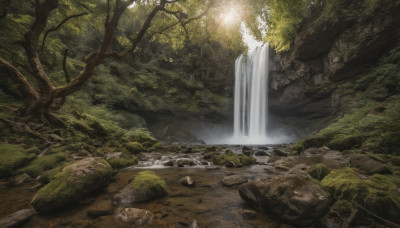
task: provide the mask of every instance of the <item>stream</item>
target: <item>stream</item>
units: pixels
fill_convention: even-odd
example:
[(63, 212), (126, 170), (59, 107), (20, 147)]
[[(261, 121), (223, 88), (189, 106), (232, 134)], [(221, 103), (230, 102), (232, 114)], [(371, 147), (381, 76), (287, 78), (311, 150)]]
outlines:
[[(144, 170), (152, 170), (166, 182), (168, 187), (168, 195), (150, 202), (138, 203), (123, 206), (146, 209), (154, 213), (155, 218), (152, 224), (143, 225), (139, 227), (189, 227), (195, 220), (200, 227), (291, 227), (280, 223), (268, 218), (263, 212), (257, 212), (250, 218), (242, 214), (244, 210), (252, 210), (240, 197), (238, 192), (239, 186), (225, 187), (219, 182), (226, 176), (237, 174), (245, 174), (253, 178), (267, 177), (271, 175), (268, 171), (272, 167), (266, 163), (268, 156), (254, 156), (259, 164), (238, 168), (229, 168), (213, 165), (204, 161), (200, 152), (195, 152), (190, 154), (158, 153), (143, 153), (144, 158), (138, 165), (120, 170), (113, 178), (111, 183), (104, 189), (98, 190), (90, 194), (80, 201), (48, 214), (34, 216), (21, 226), (24, 227), (132, 227), (132, 225), (115, 219), (115, 214), (93, 218), (88, 217), (87, 212), (91, 210), (97, 210), (106, 208), (115, 209), (119, 206), (112, 206), (111, 199), (116, 193), (130, 182), (136, 173)], [(10, 188), (0, 183), (0, 218), (21, 209), (27, 208), (36, 191), (32, 183)], [(162, 164), (170, 160), (177, 162), (181, 159), (191, 159), (196, 165), (181, 167), (167, 167)], [(190, 176), (195, 182), (195, 187), (186, 187), (179, 183), (179, 179), (185, 176)], [(232, 147), (228, 148), (237, 153), (240, 147)], [(264, 150), (268, 153), (272, 148), (265, 147)]]

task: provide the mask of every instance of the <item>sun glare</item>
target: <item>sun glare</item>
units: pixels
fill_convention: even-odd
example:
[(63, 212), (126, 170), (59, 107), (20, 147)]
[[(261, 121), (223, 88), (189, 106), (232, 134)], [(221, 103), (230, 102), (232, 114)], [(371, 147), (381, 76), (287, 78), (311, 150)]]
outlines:
[(238, 22), (239, 22), (239, 18), (240, 16), (235, 8), (230, 8), (225, 12), (221, 14), (221, 18), (222, 24), (226, 26), (230, 26)]

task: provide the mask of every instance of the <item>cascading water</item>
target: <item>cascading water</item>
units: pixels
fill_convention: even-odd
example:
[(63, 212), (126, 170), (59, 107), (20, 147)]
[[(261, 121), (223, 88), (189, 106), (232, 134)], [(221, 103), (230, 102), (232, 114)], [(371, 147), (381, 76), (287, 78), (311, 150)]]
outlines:
[(234, 133), (232, 141), (238, 144), (263, 144), (272, 143), (267, 134), (268, 108), (268, 85), (269, 63), (268, 57), (269, 55), (269, 45), (265, 45), (262, 47), (258, 47), (250, 53), (248, 54), (247, 59), (242, 55), (235, 61), (235, 80), (234, 103)]

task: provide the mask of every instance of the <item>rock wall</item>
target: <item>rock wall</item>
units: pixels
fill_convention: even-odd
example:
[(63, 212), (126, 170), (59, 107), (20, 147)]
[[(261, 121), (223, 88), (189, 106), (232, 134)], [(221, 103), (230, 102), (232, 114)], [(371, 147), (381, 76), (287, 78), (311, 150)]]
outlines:
[(400, 29), (399, 25), (400, 19), (400, 1), (384, 0), (372, 1), (368, 0), (360, 1), (342, 0), (327, 4), (322, 11), (311, 13), (309, 17), (305, 19), (295, 38), (292, 48), (289, 52), (281, 53), (271, 53), (274, 68), (270, 74), (269, 91), (270, 113), (289, 123), (299, 123), (298, 118), (302, 119), (301, 123), (312, 131), (319, 129), (331, 118), (339, 114), (343, 107), (356, 108), (358, 104), (353, 98), (340, 89), (340, 85), (353, 79), (361, 73), (366, 72), (374, 65), (381, 56), (396, 47), (400, 46)]

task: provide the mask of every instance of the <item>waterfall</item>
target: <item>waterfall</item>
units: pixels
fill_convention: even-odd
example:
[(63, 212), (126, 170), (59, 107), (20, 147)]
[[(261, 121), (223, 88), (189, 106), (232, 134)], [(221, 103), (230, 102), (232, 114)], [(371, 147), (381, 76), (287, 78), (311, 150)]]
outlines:
[(269, 54), (269, 45), (265, 45), (262, 47), (258, 47), (250, 53), (248, 54), (247, 58), (242, 55), (235, 61), (235, 79), (234, 102), (234, 130), (233, 139), (239, 144), (262, 144), (269, 143), (267, 132), (268, 110), (268, 82), (269, 62), (268, 58)]

